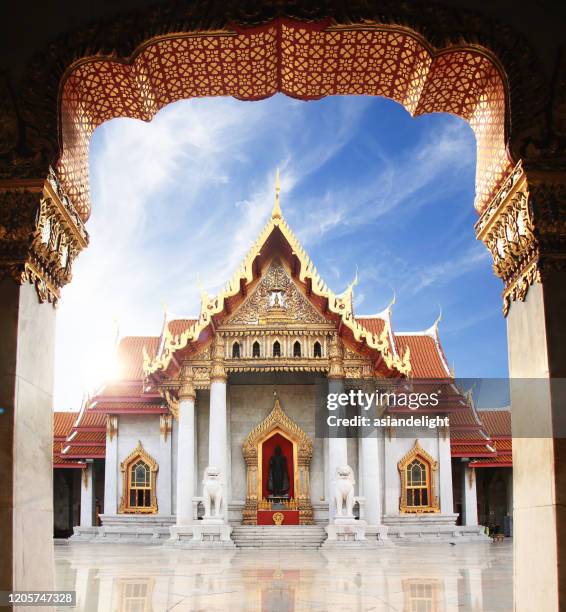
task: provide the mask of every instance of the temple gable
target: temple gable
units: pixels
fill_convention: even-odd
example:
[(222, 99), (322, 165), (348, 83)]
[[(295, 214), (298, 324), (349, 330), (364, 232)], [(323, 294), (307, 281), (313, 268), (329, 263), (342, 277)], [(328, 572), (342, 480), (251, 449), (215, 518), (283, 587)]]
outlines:
[(299, 290), (287, 272), (279, 259), (274, 259), (252, 293), (231, 317), (227, 320), (225, 324), (234, 324), (257, 325), (305, 323), (317, 324), (328, 322), (314, 307)]

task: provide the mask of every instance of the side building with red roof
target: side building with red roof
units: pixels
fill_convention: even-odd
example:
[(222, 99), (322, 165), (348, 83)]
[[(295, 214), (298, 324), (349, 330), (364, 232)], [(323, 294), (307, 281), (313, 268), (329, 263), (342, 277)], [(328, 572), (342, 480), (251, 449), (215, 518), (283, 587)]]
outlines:
[[(503, 522), (497, 490), (508, 482), (484, 476), (510, 466), (510, 440), (506, 416), (476, 410), (472, 400), (457, 385), (441, 344), (437, 321), (426, 331), (410, 333), (394, 330), (391, 305), (379, 314), (365, 316), (354, 313), (354, 282), (337, 295), (326, 284), (285, 221), (277, 199), (268, 223), (226, 287), (214, 297), (202, 292), (200, 312), (195, 317), (175, 318), (166, 315), (157, 334), (122, 338), (117, 347), (120, 375), (104, 384), (77, 413), (55, 413), (54, 463), (57, 495), (60, 488), (60, 512), (74, 528), (74, 538), (86, 540), (166, 542), (191, 547), (210, 541), (223, 545), (239, 544), (247, 527), (275, 524), (327, 527), (316, 531), (322, 540), (342, 539), (344, 513), (356, 528), (346, 532), (361, 542), (430, 538), (464, 541), (485, 539), (484, 525), (491, 521), (491, 502), (497, 505), (495, 524)], [(81, 481), (79, 500), (74, 483)], [(485, 502), (484, 487), (491, 497)]]

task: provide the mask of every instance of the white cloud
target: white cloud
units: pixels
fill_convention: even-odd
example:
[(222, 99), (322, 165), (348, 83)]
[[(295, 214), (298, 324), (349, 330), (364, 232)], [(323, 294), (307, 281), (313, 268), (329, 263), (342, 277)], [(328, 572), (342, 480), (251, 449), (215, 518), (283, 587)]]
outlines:
[[(165, 108), (150, 124), (128, 119), (117, 119), (99, 129), (91, 147), (91, 185), (93, 197), (93, 214), (88, 226), (92, 243), (75, 264), (73, 283), (64, 290), (57, 324), (55, 409), (78, 409), (82, 393), (105, 378), (112, 355), (117, 321), (122, 335), (157, 335), (160, 331), (164, 304), (179, 316), (196, 315), (199, 307), (198, 278), (212, 294), (227, 281), (261, 229), (273, 204), (275, 167), (282, 166), (282, 196), (338, 152), (351, 137), (355, 123), (366, 103), (341, 104), (338, 115), (341, 128), (318, 138), (307, 137), (310, 127), (304, 115), (308, 105), (280, 96), (264, 103), (248, 104), (229, 99), (211, 99), (177, 103)], [(299, 144), (294, 141), (296, 133), (305, 136)]]

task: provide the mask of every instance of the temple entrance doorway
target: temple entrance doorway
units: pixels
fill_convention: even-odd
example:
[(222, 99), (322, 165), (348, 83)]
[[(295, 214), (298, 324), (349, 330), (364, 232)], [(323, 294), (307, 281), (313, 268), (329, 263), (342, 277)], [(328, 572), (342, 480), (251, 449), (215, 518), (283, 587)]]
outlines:
[(313, 451), (312, 439), (282, 410), (280, 401), (276, 399), (273, 409), (266, 419), (259, 424), (250, 432), (243, 445), (243, 452), (247, 470), (247, 482), (246, 499), (242, 521), (244, 525), (313, 525), (313, 512), (310, 494), (310, 467)]

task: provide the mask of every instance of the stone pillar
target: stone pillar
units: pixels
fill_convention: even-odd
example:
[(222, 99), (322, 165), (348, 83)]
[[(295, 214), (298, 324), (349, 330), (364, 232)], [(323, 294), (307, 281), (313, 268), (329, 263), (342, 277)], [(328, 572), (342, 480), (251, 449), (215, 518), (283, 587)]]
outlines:
[(60, 193), (53, 174), (52, 180), (0, 180), (0, 480), (2, 487), (0, 498), (0, 590), (49, 590), (53, 588), (53, 480), (52, 459), (53, 405), (52, 401), (55, 319), (54, 303), (58, 300), (61, 287), (70, 281), (72, 263), (76, 255), (87, 243), (86, 231), (71, 205)]
[(106, 429), (105, 477), (104, 510), (104, 515), (117, 515), (119, 495), (118, 497), (119, 477), (118, 446), (119, 424), (119, 417), (116, 415), (108, 415)]
[(195, 416), (195, 404), (196, 394), (190, 373), (185, 366), (182, 373), (183, 378), (179, 394), (177, 470), (177, 494), (176, 521), (179, 526), (193, 524), (193, 497), (195, 493), (195, 453), (196, 439)]
[(476, 474), (475, 469), (470, 467), (467, 461), (463, 463), (462, 476), (462, 524), (468, 526), (478, 526), (476, 478)]
[(442, 430), (438, 430), (438, 491), (441, 514), (446, 515), (453, 515), (455, 520), (458, 516), (454, 514), (453, 494), (452, 471), (452, 463), (450, 437), (447, 428), (442, 428)]
[[(369, 435), (363, 436), (359, 439), (360, 449), (360, 490), (365, 499), (365, 519), (369, 525), (373, 526), (381, 524), (381, 502), (380, 479), (380, 467), (378, 449), (377, 431), (372, 431)], [(371, 418), (376, 418), (375, 406), (372, 406), (365, 414)], [(368, 393), (375, 391), (375, 385), (370, 381), (365, 386)]]
[(566, 266), (566, 183), (560, 153), (535, 149), (536, 159), (525, 161), (527, 173), (519, 163), (476, 224), (477, 236), (486, 244), (494, 259), (493, 270), (505, 283), (503, 309), (507, 322), (513, 441), (514, 597), (516, 609), (553, 611), (566, 608), (566, 472), (564, 468), (566, 453), (565, 395), (566, 363)]
[(171, 441), (172, 435), (172, 415), (168, 414), (160, 414), (160, 454), (159, 476), (157, 479), (157, 489), (156, 493), (158, 502), (158, 515), (169, 516), (172, 514), (172, 445)]
[(227, 466), (227, 379), (223, 362), (224, 354), (224, 341), (221, 335), (217, 334), (214, 343), (214, 350), (211, 373), (209, 432), (209, 466), (219, 467), (224, 490), (224, 520), (227, 521), (226, 486), (228, 481)]
[(92, 527), (94, 524), (95, 504), (94, 485), (94, 465), (91, 461), (82, 471), (81, 486), (81, 498), (80, 521), (80, 527)]
[[(334, 489), (334, 482), (337, 468), (348, 464), (347, 451), (347, 438), (332, 437), (339, 433), (331, 430), (329, 433), (328, 446), (328, 461), (326, 479), (327, 479), (329, 496), (329, 521), (334, 520), (336, 509), (333, 501)], [(328, 385), (329, 393), (340, 393), (344, 391), (344, 379), (329, 379)]]

